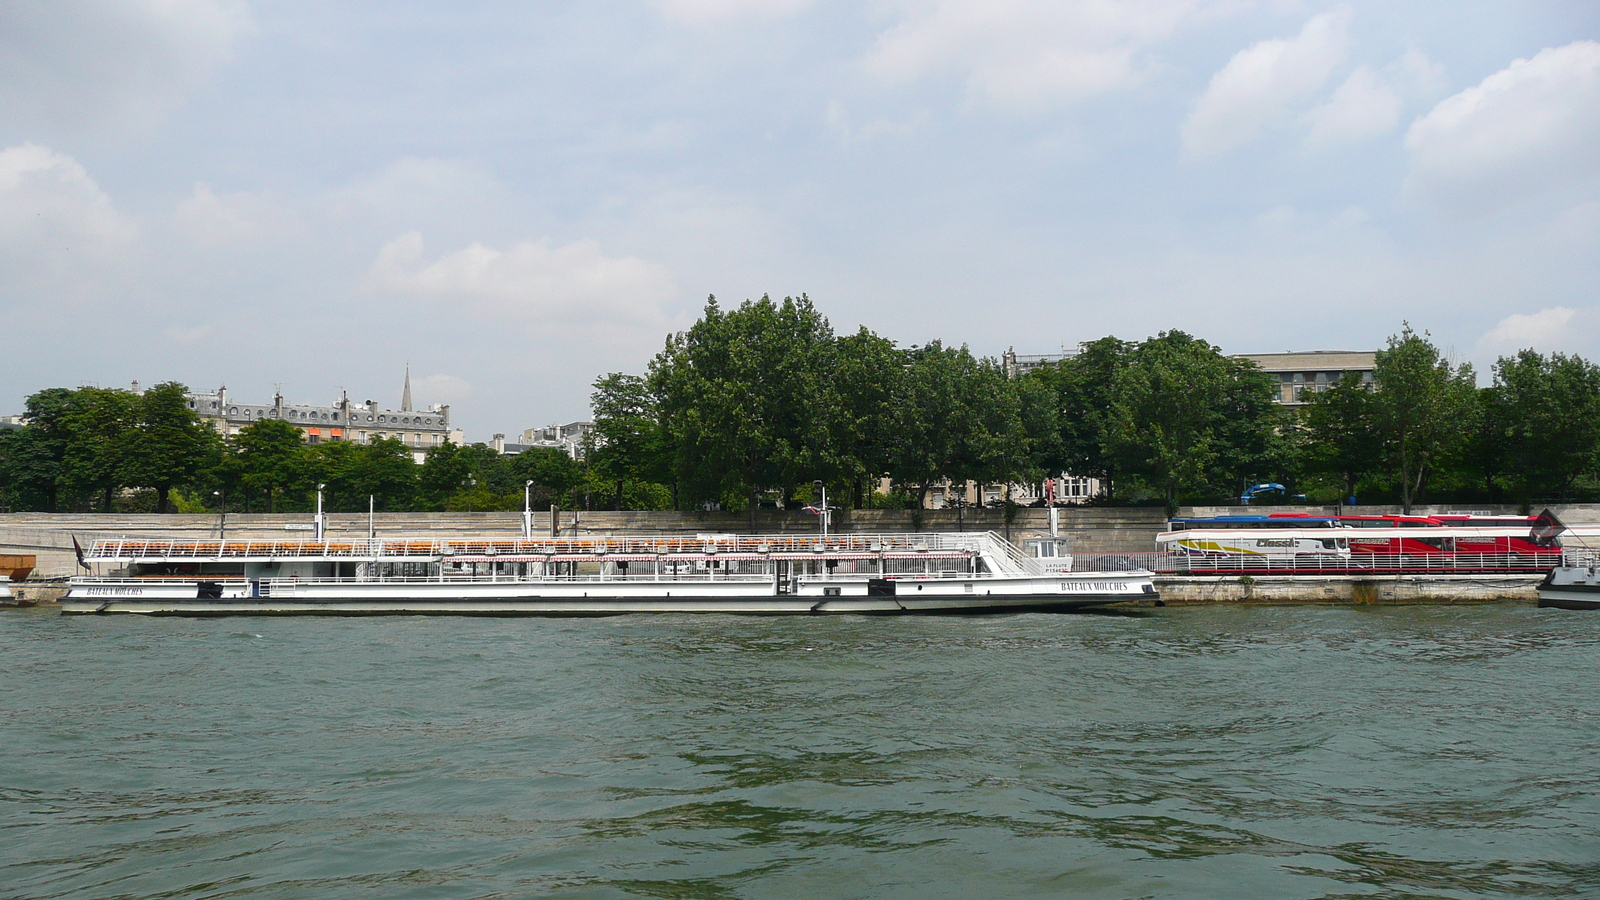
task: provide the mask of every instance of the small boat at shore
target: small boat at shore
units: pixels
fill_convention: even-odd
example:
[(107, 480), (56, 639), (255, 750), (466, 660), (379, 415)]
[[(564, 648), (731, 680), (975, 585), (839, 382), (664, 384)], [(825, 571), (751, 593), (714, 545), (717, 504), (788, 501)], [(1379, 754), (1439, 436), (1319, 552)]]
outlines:
[(1574, 610), (1600, 610), (1600, 568), (1595, 565), (1553, 567), (1538, 587), (1538, 606), (1542, 608), (1556, 608)]
[(1073, 572), (1025, 554), (996, 533), (962, 533), (806, 536), (705, 535), (485, 540), (166, 541), (162, 540), (96, 541), (83, 557), (85, 564), (111, 573), (74, 577), (60, 607), (65, 614), (122, 613), (157, 615), (606, 615), (643, 612), (719, 612), (756, 614), (925, 613), (1078, 608), (1157, 598), (1149, 571)]

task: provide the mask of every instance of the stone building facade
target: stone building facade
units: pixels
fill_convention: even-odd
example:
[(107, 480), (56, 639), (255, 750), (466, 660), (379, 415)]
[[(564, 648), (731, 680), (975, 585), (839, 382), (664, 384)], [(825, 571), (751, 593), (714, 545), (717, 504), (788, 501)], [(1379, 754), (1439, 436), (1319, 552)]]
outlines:
[(246, 426), (267, 419), (283, 421), (299, 429), (309, 443), (345, 441), (365, 443), (382, 438), (398, 440), (410, 449), (415, 461), (422, 462), (428, 450), (445, 442), (464, 443), (464, 435), (450, 426), (450, 406), (435, 405), (422, 409), (413, 409), (408, 372), (399, 409), (385, 408), (370, 400), (353, 404), (346, 394), (330, 405), (288, 403), (277, 393), (271, 403), (242, 402), (230, 396), (225, 385), (213, 391), (192, 391), (187, 394), (190, 408), (225, 436), (235, 435)]

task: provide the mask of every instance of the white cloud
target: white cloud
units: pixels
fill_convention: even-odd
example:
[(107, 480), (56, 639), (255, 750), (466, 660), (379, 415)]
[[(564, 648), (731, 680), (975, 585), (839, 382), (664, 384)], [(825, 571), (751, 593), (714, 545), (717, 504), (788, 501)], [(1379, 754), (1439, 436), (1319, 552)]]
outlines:
[(0, 122), (53, 127), (72, 132), (100, 130), (110, 132), (149, 127), (180, 102), (220, 64), (230, 58), (234, 41), (251, 26), (243, 0), (49, 0), (49, 2), (0, 2)]
[(455, 404), (470, 397), (473, 392), (473, 385), (465, 379), (452, 374), (437, 373), (412, 380), (416, 402), (420, 404), (450, 403)]
[(80, 298), (99, 292), (110, 273), (129, 264), (139, 237), (136, 224), (122, 213), (73, 157), (30, 143), (0, 150), (0, 296), (25, 301), (36, 295), (48, 295), (51, 300)]
[(255, 192), (235, 192), (218, 195), (209, 185), (197, 184), (189, 197), (181, 202), (176, 211), (176, 223), (187, 238), (198, 244), (237, 244), (256, 245), (288, 234), (300, 232), (304, 227), (292, 207), (267, 193)]
[(1295, 38), (1260, 41), (1237, 53), (1212, 79), (1182, 131), (1183, 148), (1193, 156), (1207, 156), (1226, 152), (1254, 140), (1267, 129), (1281, 123), (1291, 106), (1327, 83), (1335, 68), (1346, 59), (1349, 10), (1342, 9), (1312, 17)]
[(1557, 48), (1547, 48), (1530, 59), (1519, 59), (1470, 88), (1444, 100), (1410, 126), (1404, 142), (1410, 156), (1407, 192), (1458, 209), (1482, 209), (1559, 191), (1593, 191), (1600, 171), (1600, 42), (1580, 41)]
[(666, 268), (634, 257), (606, 257), (594, 240), (583, 240), (555, 248), (548, 241), (520, 242), (503, 251), (476, 244), (429, 262), (425, 257), (422, 236), (414, 231), (391, 240), (381, 250), (365, 281), (370, 291), (408, 296), (437, 304), (442, 309), (467, 309), (485, 317), (517, 324), (574, 325), (609, 324), (623, 330), (645, 322), (655, 327), (663, 319), (662, 305), (678, 293)]
[(662, 15), (671, 20), (689, 23), (697, 23), (746, 17), (759, 17), (780, 18), (800, 12), (812, 4), (812, 0), (659, 0), (656, 4)]
[(1312, 128), (1306, 142), (1313, 147), (1324, 148), (1353, 143), (1377, 137), (1390, 131), (1398, 124), (1402, 109), (1402, 99), (1398, 92), (1366, 66), (1357, 68), (1334, 93), (1328, 102), (1312, 110), (1307, 116)]
[(1575, 345), (1573, 322), (1578, 311), (1565, 307), (1552, 307), (1529, 314), (1513, 314), (1501, 320), (1478, 340), (1476, 347), (1478, 356), (1485, 358), (1489, 355), (1507, 355), (1530, 348), (1546, 352), (1567, 349)]
[(892, 83), (952, 72), (963, 78), (974, 99), (996, 107), (1019, 112), (1080, 101), (1132, 85), (1142, 76), (1140, 51), (1171, 36), (1183, 23), (1205, 11), (1204, 0), (1139, 0), (1117, 4), (1104, 0), (933, 0), (908, 3), (903, 21), (880, 36), (864, 63), (869, 71)]

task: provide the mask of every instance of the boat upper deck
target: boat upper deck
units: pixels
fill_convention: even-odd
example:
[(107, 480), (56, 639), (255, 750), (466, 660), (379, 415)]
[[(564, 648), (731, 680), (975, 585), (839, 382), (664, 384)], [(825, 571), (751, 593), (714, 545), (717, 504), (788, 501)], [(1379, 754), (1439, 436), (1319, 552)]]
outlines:
[(278, 562), (282, 561), (417, 562), (630, 562), (728, 560), (784, 560), (969, 559), (981, 556), (1000, 572), (1038, 574), (1039, 565), (994, 532), (962, 533), (807, 535), (764, 535), (632, 536), (577, 538), (409, 540), (235, 541), (185, 541), (125, 539), (96, 541), (85, 554), (85, 561), (148, 564), (171, 562)]

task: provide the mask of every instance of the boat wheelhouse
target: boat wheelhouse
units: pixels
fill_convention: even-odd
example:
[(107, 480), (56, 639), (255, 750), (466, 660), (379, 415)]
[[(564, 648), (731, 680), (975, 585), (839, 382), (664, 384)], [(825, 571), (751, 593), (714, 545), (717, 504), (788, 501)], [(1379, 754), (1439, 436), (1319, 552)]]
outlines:
[(74, 578), (61, 606), (64, 613), (227, 614), (357, 614), (600, 615), (633, 612), (842, 613), (904, 613), (1083, 607), (1157, 598), (1149, 572), (1071, 572), (1025, 554), (996, 533), (804, 536), (710, 535), (501, 540), (191, 541), (114, 540), (94, 542), (84, 561), (108, 573)]

